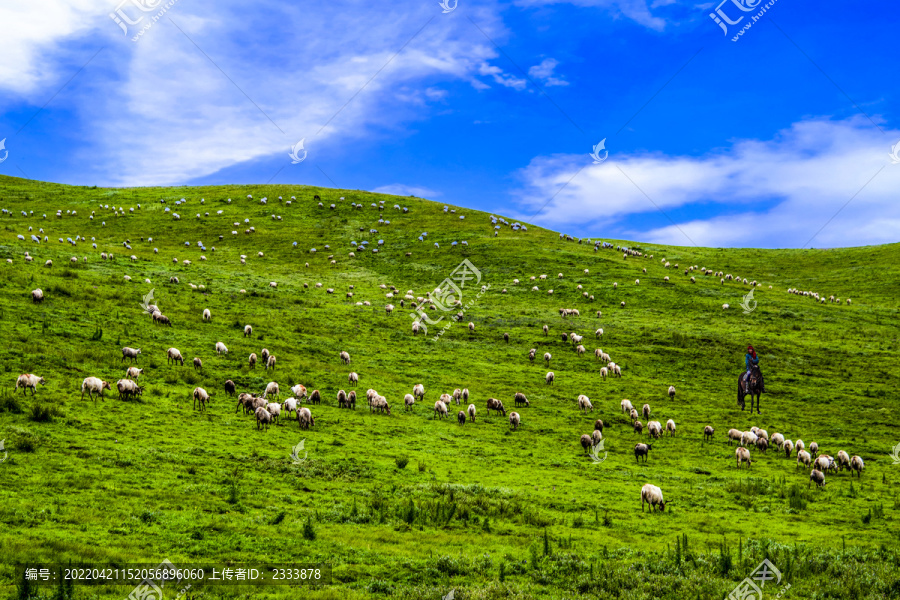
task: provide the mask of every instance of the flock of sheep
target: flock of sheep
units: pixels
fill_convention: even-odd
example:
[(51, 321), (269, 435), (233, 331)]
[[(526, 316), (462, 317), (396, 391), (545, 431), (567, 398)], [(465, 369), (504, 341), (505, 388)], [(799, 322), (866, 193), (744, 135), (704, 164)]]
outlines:
[[(309, 393), (306, 387), (298, 383), (290, 388), (292, 395), (280, 402), (273, 402), (269, 399), (279, 397), (280, 389), (277, 382), (271, 381), (261, 395), (249, 392), (238, 393), (233, 381), (227, 380), (224, 385), (226, 396), (237, 396), (236, 410), (255, 417), (257, 429), (268, 429), (270, 424), (277, 424), (283, 415), (289, 417), (292, 413), (301, 429), (308, 429), (316, 424), (310, 409), (302, 404), (320, 405), (323, 398), (318, 388)], [(842, 450), (837, 453), (837, 459), (818, 453), (818, 445), (813, 442), (807, 452), (802, 441), (792, 442), (776, 432), (770, 442), (789, 458), (793, 450), (797, 449), (797, 466), (811, 467), (810, 482), (824, 487), (826, 472), (847, 469), (860, 475), (865, 466), (860, 456), (851, 457)], [(433, 418), (443, 419), (449, 416), (449, 408), (454, 403), (461, 408), (456, 416), (459, 425), (476, 421), (477, 408), (471, 403), (469, 389), (457, 389), (451, 394), (443, 393), (433, 406)], [(754, 427), (745, 433), (731, 428), (727, 439), (740, 442), (735, 454), (738, 469), (746, 462), (748, 469), (752, 463), (750, 449), (765, 453), (769, 446), (769, 437), (765, 430)], [(120, 399), (140, 397), (144, 389), (137, 383), (144, 370), (130, 364), (124, 378), (115, 382)], [(696, 283), (694, 273), (721, 278), (719, 282), (734, 281), (755, 288), (761, 283), (704, 267), (694, 265), (683, 269), (683, 274), (690, 277), (690, 283)], [(627, 399), (621, 402), (621, 411), (631, 418), (634, 433), (642, 434), (644, 426), (639, 418), (649, 419), (651, 412), (650, 405), (645, 403), (640, 414)], [(647, 483), (641, 490), (642, 510), (645, 502), (653, 509), (664, 510), (666, 505), (661, 488)], [(96, 395), (102, 398), (104, 390), (112, 390), (112, 384), (97, 377), (87, 377), (82, 381), (81, 398), (86, 394), (91, 400)], [(599, 377), (622, 377), (622, 367), (612, 361), (608, 353), (597, 347), (593, 355), (604, 364), (599, 370)], [(432, 291), (418, 297), (409, 289), (399, 300), (400, 307), (405, 307), (408, 301), (413, 309), (422, 306), (436, 311)], [(372, 388), (366, 392), (367, 403), (373, 413), (392, 415), (388, 400)], [(674, 420), (668, 419), (665, 425), (655, 420), (647, 422), (647, 432), (652, 439), (659, 439), (663, 434), (675, 437), (676, 427)], [(586, 453), (603, 440), (603, 421), (597, 418), (593, 433), (580, 435), (580, 444)], [(594, 245), (594, 251), (605, 250), (621, 252), (624, 258), (654, 258), (639, 251), (598, 241)], [(30, 389), (33, 396), (37, 385), (46, 383), (44, 378), (33, 374), (23, 374), (18, 377), (15, 390), (23, 387), (23, 392)], [(260, 359), (267, 371), (276, 367), (276, 357), (263, 348), (259, 356), (253, 352), (248, 359), (249, 368), (254, 368)], [(584, 355), (587, 351), (583, 343), (585, 336), (574, 332), (560, 334), (563, 342), (570, 343), (577, 356)], [(337, 408), (355, 409), (357, 397), (356, 390), (346, 391), (342, 389), (336, 393)], [(404, 396), (404, 409), (411, 410), (417, 401), (425, 401), (425, 388), (421, 383), (415, 385), (412, 392)], [(203, 387), (197, 387), (192, 391), (193, 407), (203, 411), (212, 398)], [(148, 305), (146, 309), (154, 323), (172, 326), (171, 320), (163, 314), (156, 305)], [(490, 216), (496, 237), (501, 223), (516, 231), (527, 231), (527, 227)], [(508, 416), (503, 402), (495, 398), (488, 398), (485, 405), (487, 416), (492, 410)], [(635, 459), (646, 461), (652, 447), (652, 443), (637, 443), (634, 448)], [(184, 365), (185, 359), (177, 348), (167, 348), (167, 364)], [(582, 394), (575, 399), (580, 412), (593, 412), (594, 408), (589, 398)], [(142, 349), (123, 347), (121, 360), (137, 361)], [(812, 297), (823, 304), (827, 300), (824, 294), (790, 288), (789, 293)], [(508, 414), (509, 427), (513, 430), (518, 429), (522, 421), (520, 413), (513, 411)], [(517, 392), (513, 399), (515, 407), (529, 407), (530, 403), (524, 393)], [(559, 308), (560, 318), (580, 317), (580, 310), (573, 308)], [(381, 289), (386, 291), (386, 298), (390, 302), (401, 293), (395, 287), (382, 284)], [(532, 291), (540, 291), (536, 282), (548, 280), (547, 274), (529, 277), (533, 284)], [(43, 290), (36, 289), (31, 292), (32, 302), (39, 303), (44, 300)], [(579, 284), (576, 289), (584, 300), (593, 301), (594, 297)], [(356, 386), (360, 380), (358, 374), (352, 371), (348, 376), (348, 386)], [(228, 354), (228, 349), (223, 342), (216, 342), (215, 348), (217, 355)], [(366, 242), (352, 242), (357, 252), (368, 250)], [(348, 352), (340, 352), (340, 358), (343, 364), (349, 365), (351, 361)], [(584, 241), (560, 233), (560, 240), (580, 243)], [(711, 439), (715, 430), (710, 426), (705, 426), (704, 439)], [(553, 385), (556, 375), (551, 371), (545, 375), (546, 384)], [(414, 335), (422, 329), (420, 321), (414, 320), (411, 327)], [(74, 246), (87, 239), (78, 236), (66, 240)], [(664, 268), (682, 268), (662, 258), (661, 262)], [(202, 369), (202, 360), (197, 356), (192, 361), (195, 369)], [(203, 321), (211, 321), (211, 312), (206, 308), (201, 316)], [(125, 216), (125, 209), (113, 207), (114, 216)], [(251, 337), (254, 329), (246, 324), (243, 337)], [(538, 350), (532, 347), (527, 357), (533, 363)], [(542, 356), (548, 367), (553, 356), (546, 351)], [(384, 200), (371, 206), (380, 212), (384, 210)], [(389, 302), (385, 307), (386, 314), (390, 315), (395, 307)], [(598, 340), (603, 337), (603, 329), (599, 328), (593, 333)], [(113, 254), (104, 252), (100, 257), (105, 260), (113, 260)], [(350, 285), (345, 298), (352, 299), (354, 286)], [(667, 396), (674, 398), (676, 389), (670, 385)], [(356, 301), (357, 306), (371, 306), (370, 301)], [(122, 243), (127, 250), (131, 250), (130, 239)], [(841, 303), (840, 298), (831, 295), (830, 302)], [(33, 258), (25, 251), (25, 262), (32, 262)], [(549, 325), (543, 325), (543, 333), (549, 336)], [(467, 329), (474, 333), (475, 324), (470, 322)], [(511, 336), (504, 332), (503, 338), (508, 344)], [(250, 226), (244, 233), (251, 234), (256, 230)], [(378, 223), (387, 225), (391, 222), (381, 218)], [(205, 245), (197, 241), (199, 249), (206, 251)], [(32, 240), (40, 243), (40, 238), (32, 234)], [(360, 209), (364, 206), (353, 203), (353, 209)], [(424, 233), (418, 239), (423, 242), (428, 234)], [(246, 256), (241, 255), (241, 263), (246, 265)], [(565, 279), (563, 273), (558, 273), (557, 280)], [(183, 264), (188, 267), (192, 261), (184, 259)], [(520, 285), (519, 279), (514, 279), (511, 285)], [(334, 288), (328, 288), (325, 293), (334, 294)], [(173, 276), (169, 282), (178, 283), (178, 278)], [(603, 313), (597, 309), (596, 317), (601, 318)], [(47, 260), (46, 267), (52, 267), (52, 260)], [(67, 211), (68, 215), (76, 216), (76, 211)], [(316, 283), (315, 288), (323, 288), (323, 283)], [(618, 288), (618, 282), (612, 282), (612, 288)], [(58, 210), (56, 217), (62, 219), (62, 213)], [(461, 320), (463, 313), (457, 313), (457, 320)], [(132, 263), (138, 259), (135, 255), (131, 255)], [(316, 248), (311, 248), (309, 253), (316, 254)], [(176, 207), (187, 200), (176, 201)], [(378, 246), (383, 246), (384, 240), (378, 240)], [(78, 257), (72, 257), (71, 262), (78, 262)], [(271, 282), (270, 287), (276, 287), (278, 282)], [(333, 254), (327, 258), (334, 264)], [(377, 233), (377, 229), (370, 229), (369, 233)], [(201, 255), (199, 260), (206, 260), (206, 255)], [(640, 279), (636, 279), (634, 285), (640, 285)], [(130, 277), (125, 274), (125, 281), (131, 281)], [(349, 257), (354, 258), (356, 253), (350, 252)], [(263, 198), (260, 202), (265, 205), (267, 198)], [(173, 213), (173, 217), (177, 220), (181, 217)], [(461, 403), (468, 403), (464, 411)], [(461, 245), (468, 246), (467, 242), (462, 240)], [(665, 276), (663, 281), (668, 282), (670, 277)], [(584, 269), (584, 274), (588, 275), (590, 270)], [(317, 207), (325, 208), (320, 201)], [(194, 289), (199, 289), (193, 284), (188, 284)], [(553, 295), (553, 289), (549, 289), (548, 294)], [(455, 306), (462, 306), (458, 299)], [(619, 307), (626, 307), (623, 300)], [(448, 207), (444, 207), (444, 213), (448, 213)], [(725, 304), (722, 309), (728, 309), (729, 305)], [(321, 200), (316, 195), (314, 202)], [(127, 213), (134, 213), (133, 207)], [(326, 244), (324, 250), (331, 250)], [(641, 272), (647, 273), (646, 266)], [(394, 209), (401, 210), (399, 204)], [(402, 213), (409, 212), (404, 207)], [(93, 211), (89, 218), (93, 221)], [(333, 203), (329, 208), (336, 209)], [(501, 293), (507, 293), (505, 287)], [(177, 264), (179, 259), (172, 259)]]

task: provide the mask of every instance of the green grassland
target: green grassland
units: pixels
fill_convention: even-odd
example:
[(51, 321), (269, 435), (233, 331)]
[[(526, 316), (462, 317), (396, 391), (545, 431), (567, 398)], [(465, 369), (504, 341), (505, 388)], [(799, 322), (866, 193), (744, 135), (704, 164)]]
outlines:
[[(770, 250), (675, 247), (602, 239), (643, 251), (643, 258), (568, 241), (536, 225), (518, 233), (503, 225), (496, 238), (488, 214), (419, 199), (301, 186), (244, 186), (114, 189), (75, 187), (0, 177), (0, 271), (0, 434), (9, 456), (0, 465), (0, 586), (16, 596), (14, 563), (74, 561), (104, 565), (328, 562), (333, 570), (334, 585), (322, 587), (195, 588), (187, 598), (439, 598), (455, 589), (455, 598), (723, 598), (766, 557), (779, 567), (794, 598), (900, 598), (900, 470), (889, 454), (900, 440), (897, 369), (900, 245), (824, 250)], [(863, 477), (829, 473), (825, 489), (808, 488), (808, 471), (772, 449), (738, 471), (725, 432), (755, 425), (835, 456), (840, 449), (865, 458)], [(292, 419), (261, 432), (223, 391), (228, 378), (242, 391), (261, 393), (268, 381), (322, 390), (314, 428), (303, 432)], [(466, 316), (434, 341), (450, 312), (425, 335), (412, 336), (409, 312), (381, 284), (421, 295), (439, 285), (466, 258), (481, 271), (482, 281), (463, 288)], [(143, 398), (124, 402), (108, 391), (102, 401), (81, 400), (80, 381), (90, 375), (114, 382), (125, 375), (121, 346), (141, 347)], [(632, 448), (640, 439), (619, 407), (621, 399), (652, 406), (652, 420), (677, 422), (677, 436), (656, 441), (646, 463), (637, 464)], [(759, 416), (736, 406), (736, 383), (748, 342), (758, 349), (768, 386)], [(479, 417), (466, 424), (432, 418), (433, 401), (457, 387), (468, 387)], [(755, 311), (745, 315), (739, 305), (749, 286), (695, 273), (696, 284), (682, 273), (691, 264), (758, 281)], [(530, 399), (516, 432), (502, 415), (486, 415), (485, 400), (496, 396), (511, 410), (517, 390)], [(607, 459), (599, 464), (587, 457), (578, 442), (602, 418)], [(664, 513), (641, 513), (640, 488), (647, 482), (660, 486), (671, 504)], [(362, 398), (355, 411), (336, 408), (350, 369), (359, 373)], [(33, 397), (11, 392), (20, 373), (37, 373), (48, 380)], [(275, 373), (248, 369), (247, 356), (266, 347), (278, 358)], [(139, 306), (149, 289), (173, 327), (155, 326)], [(75, 598), (128, 597), (129, 588), (76, 586)], [(363, 399), (372, 387), (391, 402), (391, 416), (370, 413)], [(600, 379), (597, 346), (622, 367), (622, 378)], [(190, 394), (199, 384), (214, 396), (208, 412), (193, 411)], [(853, 299), (839, 305), (787, 293), (790, 287)], [(402, 397), (421, 381), (427, 389), (426, 401), (405, 412)], [(561, 333), (582, 333), (588, 353), (579, 357)], [(167, 366), (166, 348), (180, 348), (186, 366)], [(555, 385), (546, 385), (543, 352), (551, 352)], [(297, 466), (289, 454), (302, 439), (309, 456)], [(594, 413), (579, 413), (577, 395), (590, 396)], [(348, 254), (364, 238), (381, 251)], [(50, 242), (20, 241), (41, 228)], [(561, 307), (580, 309), (581, 317), (560, 318)], [(385, 199), (384, 226), (371, 204)], [(712, 442), (703, 443), (703, 426), (716, 427)], [(46, 293), (42, 305), (30, 301), (35, 287)], [(56, 239), (87, 237), (74, 248)], [(229, 346), (228, 355), (215, 355), (217, 340)], [(338, 359), (342, 350), (353, 357), (349, 368)], [(195, 355), (204, 361), (199, 373), (189, 363)], [(136, 210), (113, 217), (112, 206)]]

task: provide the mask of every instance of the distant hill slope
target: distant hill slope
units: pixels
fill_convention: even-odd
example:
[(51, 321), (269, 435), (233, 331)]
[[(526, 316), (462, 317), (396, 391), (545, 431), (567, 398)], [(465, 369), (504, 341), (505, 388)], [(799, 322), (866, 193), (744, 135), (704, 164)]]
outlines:
[[(900, 475), (889, 454), (897, 443), (897, 346), (900, 299), (900, 244), (828, 250), (774, 250), (673, 247), (597, 238), (644, 253), (639, 257), (570, 240), (528, 223), (519, 232), (479, 211), (419, 199), (305, 186), (228, 186), (112, 189), (78, 187), (0, 177), (0, 363), (0, 435), (9, 458), (0, 465), (0, 549), (18, 561), (119, 563), (332, 562), (335, 586), (302, 597), (439, 597), (456, 588), (458, 597), (593, 597), (628, 592), (629, 597), (676, 597), (680, 585), (722, 598), (766, 556), (790, 573), (796, 597), (824, 590), (843, 598), (857, 579), (869, 577), (877, 589), (897, 579), (895, 486)], [(773, 449), (752, 452), (753, 467), (738, 470), (725, 433), (753, 426), (819, 445), (823, 454), (861, 455), (867, 468), (856, 482), (846, 471), (827, 474), (825, 490), (808, 489), (808, 470)], [(321, 391), (322, 405), (309, 405), (317, 424), (307, 432), (291, 418), (262, 432), (223, 390), (227, 378), (241, 391), (261, 394), (270, 380), (279, 382), (282, 402), (296, 383)], [(428, 334), (412, 335), (412, 302), (449, 279), (465, 259), (475, 270), (455, 294), (461, 307), (425, 309)], [(768, 388), (758, 417), (736, 407), (736, 384), (748, 342), (758, 348)], [(115, 382), (126, 376), (121, 347), (141, 348), (143, 398), (118, 401)], [(478, 412), (475, 422), (458, 425), (455, 402), (447, 419), (434, 419), (434, 401), (465, 387)], [(672, 504), (664, 514), (640, 514), (640, 488), (657, 484)], [(360, 374), (356, 411), (337, 408), (336, 397), (351, 370)], [(102, 401), (81, 400), (81, 381), (91, 375), (113, 383)], [(639, 435), (619, 406), (624, 398), (652, 410)], [(604, 446), (592, 459), (578, 442), (602, 418)], [(35, 396), (11, 392), (21, 372), (45, 377)], [(504, 415), (487, 413), (486, 399), (497, 398), (522, 417), (515, 432)], [(676, 436), (648, 441), (647, 420), (677, 423)], [(265, 348), (278, 358), (274, 372), (248, 366), (248, 356)], [(149, 291), (173, 327), (154, 324), (141, 306)], [(370, 387), (389, 400), (391, 415), (370, 412), (364, 398)], [(597, 347), (622, 368), (622, 378), (601, 378)], [(200, 385), (213, 395), (207, 412), (192, 410), (191, 391)], [(824, 584), (815, 564), (839, 562), (847, 568)], [(406, 412), (402, 398), (423, 382), (426, 398)], [(647, 462), (636, 463), (632, 447), (640, 441), (654, 444)], [(702, 267), (760, 283), (756, 287), (703, 274)], [(841, 298), (840, 305), (788, 292), (789, 287)], [(167, 366), (166, 348), (179, 348), (187, 364)], [(577, 395), (590, 396), (594, 412), (578, 412)], [(303, 439), (306, 459), (294, 464), (290, 452)], [(290, 587), (271, 587), (270, 597), (297, 597)], [(562, 335), (582, 334), (583, 356)], [(0, 567), (0, 583), (13, 584), (13, 567)], [(514, 393), (525, 393), (530, 406), (514, 407)], [(703, 442), (704, 425), (716, 428), (712, 442)], [(39, 287), (46, 300), (33, 304), (30, 292)], [(560, 317), (560, 308), (576, 308), (581, 316)]]

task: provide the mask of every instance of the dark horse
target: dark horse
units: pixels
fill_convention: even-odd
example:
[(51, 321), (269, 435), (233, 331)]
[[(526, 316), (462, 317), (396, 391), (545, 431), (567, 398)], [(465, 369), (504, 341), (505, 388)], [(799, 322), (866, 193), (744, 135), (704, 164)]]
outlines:
[(756, 397), (756, 403), (757, 413), (761, 414), (759, 402), (761, 393), (764, 391), (763, 378), (760, 370), (758, 366), (752, 366), (745, 389), (744, 372), (739, 376), (738, 385), (738, 393), (737, 400), (743, 411), (745, 408), (745, 398), (748, 394), (751, 398), (751, 414), (753, 410), (754, 395)]

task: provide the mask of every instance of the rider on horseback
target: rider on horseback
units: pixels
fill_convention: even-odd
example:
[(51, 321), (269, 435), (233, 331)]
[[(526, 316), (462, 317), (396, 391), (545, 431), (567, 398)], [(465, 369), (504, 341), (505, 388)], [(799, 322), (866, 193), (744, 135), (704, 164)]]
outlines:
[[(758, 368), (759, 359), (752, 345), (748, 345), (747, 352), (745, 356), (745, 361), (746, 371), (743, 377), (744, 389), (746, 390), (749, 383), (749, 377), (751, 372), (754, 367)], [(765, 392), (764, 383), (761, 378), (760, 382), (762, 387), (760, 391)], [(761, 370), (760, 372), (760, 378), (761, 376)]]

